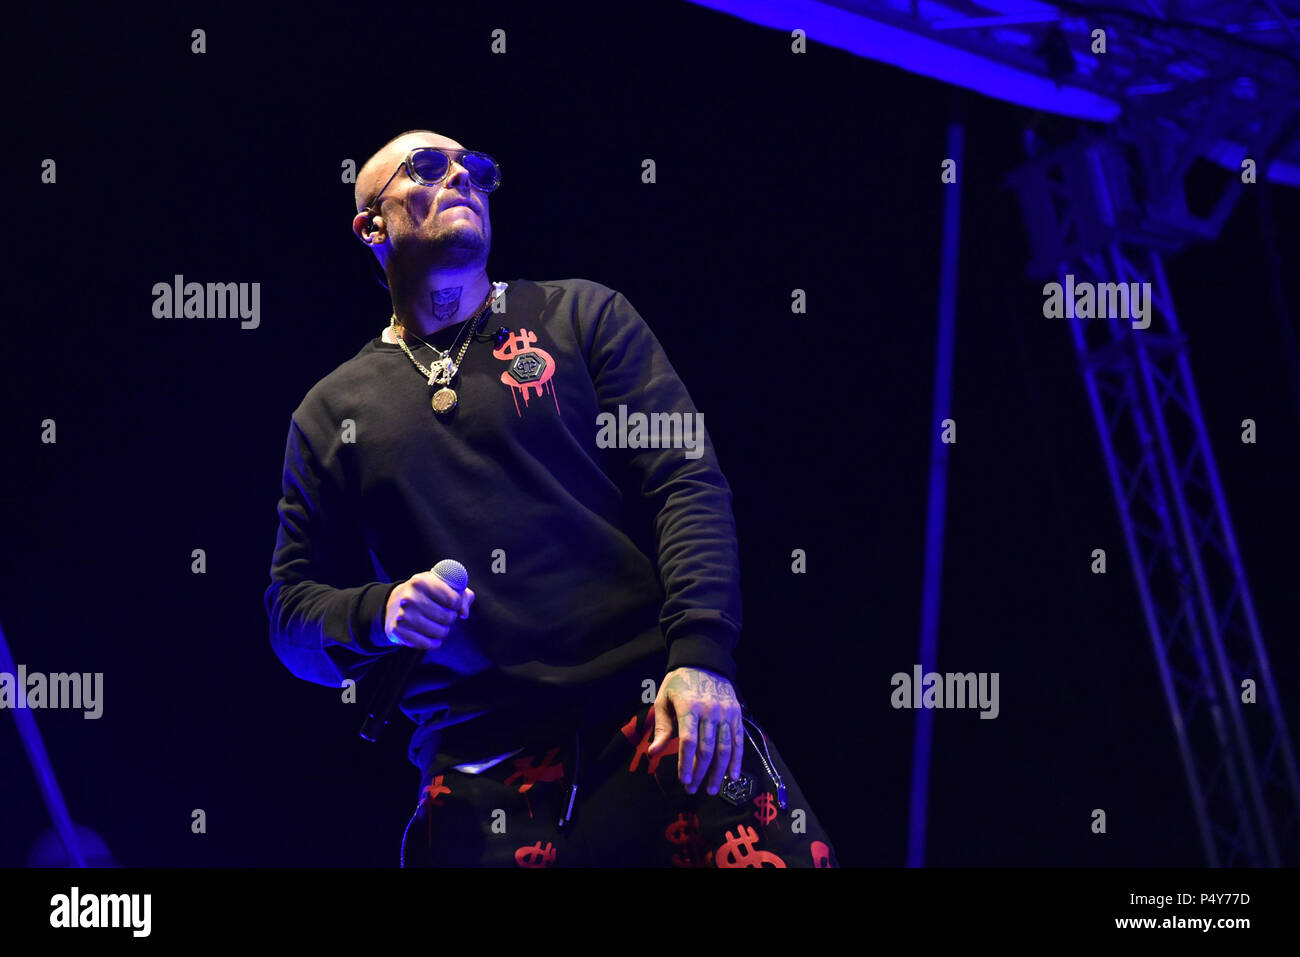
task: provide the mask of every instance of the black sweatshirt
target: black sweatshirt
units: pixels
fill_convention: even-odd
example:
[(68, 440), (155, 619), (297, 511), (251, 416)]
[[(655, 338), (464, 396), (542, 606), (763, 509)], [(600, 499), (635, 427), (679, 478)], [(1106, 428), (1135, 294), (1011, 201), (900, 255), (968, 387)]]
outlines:
[[(465, 565), (476, 600), (439, 648), (424, 654), (400, 706), (417, 724), (409, 754), (426, 781), (440, 769), (519, 747), (524, 733), (629, 714), (673, 667), (696, 666), (736, 679), (733, 650), (742, 624), (738, 556), (731, 495), (706, 430), (678, 433), (696, 447), (668, 447), (666, 431), (635, 430), (638, 412), (661, 427), (673, 412), (684, 426), (703, 425), (692, 400), (653, 333), (623, 295), (591, 280), (510, 281), (503, 312), (487, 312), (480, 331), (511, 330), (506, 343), (472, 341), (453, 383), (459, 404), (445, 417), (431, 410), (432, 389), (398, 345), (375, 338), (312, 388), (290, 418), (277, 539), (265, 601), (274, 651), (294, 675), (334, 688), (359, 679), (398, 648), (382, 634), (386, 602), (395, 585), (449, 557)], [(445, 350), (465, 324), (458, 323), (425, 340)], [(416, 360), (429, 369), (433, 352), (409, 337)]]

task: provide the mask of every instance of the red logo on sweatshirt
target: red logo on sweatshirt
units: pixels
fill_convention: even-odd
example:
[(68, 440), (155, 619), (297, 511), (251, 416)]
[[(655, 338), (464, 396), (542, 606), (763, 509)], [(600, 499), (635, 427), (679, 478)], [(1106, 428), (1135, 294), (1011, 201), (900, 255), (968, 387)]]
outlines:
[[(555, 362), (549, 353), (532, 345), (537, 342), (537, 334), (521, 327), (517, 332), (512, 332), (502, 345), (493, 350), (493, 356), (508, 363), (507, 370), (501, 373), (500, 379), (503, 384), (511, 387), (518, 415), (523, 416), (518, 402), (521, 395), (526, 407), (530, 399), (530, 390), (535, 390), (536, 396), (540, 397), (546, 389), (555, 371)], [(549, 388), (558, 411), (558, 402), (554, 384), (550, 383)]]

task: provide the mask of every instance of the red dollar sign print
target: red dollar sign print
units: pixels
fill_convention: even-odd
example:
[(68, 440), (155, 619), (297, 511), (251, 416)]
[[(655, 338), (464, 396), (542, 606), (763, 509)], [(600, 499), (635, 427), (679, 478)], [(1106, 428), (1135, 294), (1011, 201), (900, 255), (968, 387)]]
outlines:
[[(638, 742), (637, 733), (638, 716), (634, 715), (620, 730), (629, 741), (636, 744), (636, 749), (629, 766), (629, 772), (635, 772), (644, 757), (648, 755), (649, 747), (654, 735), (654, 721), (653, 708), (641, 720), (646, 726)], [(680, 743), (674, 730), (668, 741), (657, 754), (649, 757), (647, 772), (652, 776), (656, 775), (659, 764), (667, 756), (678, 753)]]
[(559, 752), (559, 748), (551, 748), (537, 766), (533, 768), (533, 758), (527, 756), (515, 759), (513, 763), (516, 770), (504, 780), (507, 787), (517, 778), (523, 777), (524, 781), (518, 789), (521, 794), (525, 794), (530, 790), (534, 783), (554, 781), (562, 777), (564, 772), (562, 763), (555, 764), (551, 763)]
[(445, 803), (439, 800), (440, 795), (451, 793), (451, 789), (444, 785), (444, 775), (437, 775), (424, 790), (424, 800), (429, 802), (436, 806), (441, 806)]
[(685, 868), (707, 866), (712, 860), (712, 851), (704, 847), (700, 835), (698, 816), (693, 813), (679, 813), (677, 819), (672, 822), (665, 831), (665, 837), (670, 843), (681, 846), (679, 852), (674, 852), (671, 859), (674, 866)]
[(763, 792), (754, 798), (754, 803), (758, 809), (754, 816), (758, 819), (759, 823), (765, 827), (777, 818), (777, 807), (774, 796), (769, 792)]
[(830, 868), (830, 850), (828, 845), (821, 841), (814, 840), (810, 846), (813, 862), (815, 868)]
[(522, 846), (515, 851), (515, 858), (518, 866), (528, 868), (543, 868), (555, 862), (556, 850), (549, 841), (543, 850), (540, 839), (532, 845)]
[(735, 835), (731, 830), (726, 831), (726, 839), (723, 845), (718, 848), (715, 854), (715, 865), (720, 868), (756, 867), (760, 868), (766, 865), (783, 868), (787, 866), (783, 859), (775, 853), (755, 848), (759, 838), (753, 828), (742, 824), (737, 826)]
[(500, 375), (500, 381), (511, 388), (515, 401), (517, 413), (522, 416), (518, 400), (522, 396), (526, 408), (530, 398), (530, 390), (535, 390), (537, 396), (541, 396), (548, 384), (558, 413), (558, 401), (554, 383), (550, 382), (555, 370), (555, 361), (548, 352), (531, 346), (537, 341), (537, 334), (521, 327), (517, 333), (511, 333), (508, 339), (492, 352), (495, 358), (507, 361), (507, 370)]

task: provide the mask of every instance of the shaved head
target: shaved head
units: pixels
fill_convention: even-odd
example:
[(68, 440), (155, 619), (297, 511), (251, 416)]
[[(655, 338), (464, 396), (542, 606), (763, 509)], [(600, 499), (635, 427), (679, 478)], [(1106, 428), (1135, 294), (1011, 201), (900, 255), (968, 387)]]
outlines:
[(399, 134), (388, 141), (366, 161), (358, 172), (354, 193), (357, 213), (363, 211), (379, 192), (388, 178), (411, 150), (422, 145), (460, 148), (462, 144), (450, 138), (428, 130), (411, 130)]

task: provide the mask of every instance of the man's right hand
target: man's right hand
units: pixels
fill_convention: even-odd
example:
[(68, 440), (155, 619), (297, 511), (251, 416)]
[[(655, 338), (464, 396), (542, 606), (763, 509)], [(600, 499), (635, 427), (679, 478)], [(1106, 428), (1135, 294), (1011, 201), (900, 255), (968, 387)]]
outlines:
[(390, 594), (386, 608), (384, 626), (385, 635), (395, 644), (426, 650), (438, 648), (457, 618), (466, 618), (475, 596), (469, 587), (459, 594), (441, 578), (431, 571), (417, 574), (396, 587)]

